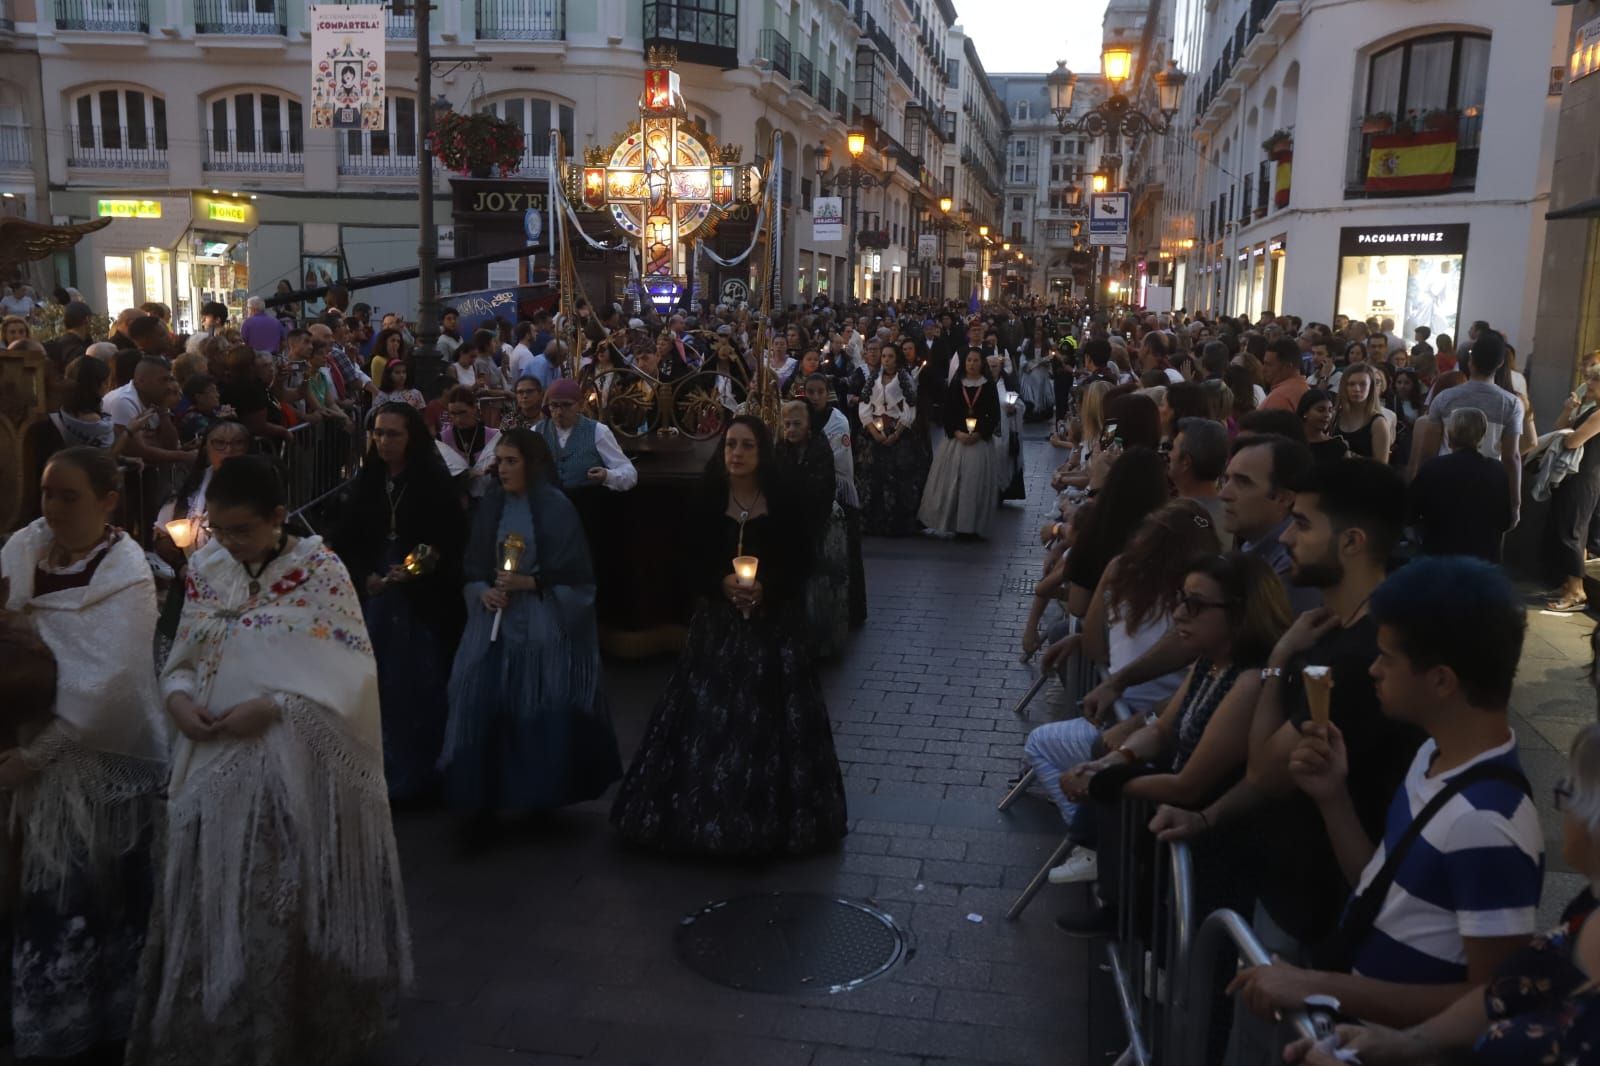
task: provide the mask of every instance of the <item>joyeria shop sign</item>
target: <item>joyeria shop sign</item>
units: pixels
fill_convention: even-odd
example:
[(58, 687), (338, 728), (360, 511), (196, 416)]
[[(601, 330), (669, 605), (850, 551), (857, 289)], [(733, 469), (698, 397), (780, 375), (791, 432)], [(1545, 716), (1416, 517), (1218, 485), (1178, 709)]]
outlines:
[(487, 179), (452, 179), (452, 213), (457, 218), (495, 218), (514, 217), (521, 220), (529, 210), (544, 212), (547, 203), (548, 189), (544, 182), (523, 182)]

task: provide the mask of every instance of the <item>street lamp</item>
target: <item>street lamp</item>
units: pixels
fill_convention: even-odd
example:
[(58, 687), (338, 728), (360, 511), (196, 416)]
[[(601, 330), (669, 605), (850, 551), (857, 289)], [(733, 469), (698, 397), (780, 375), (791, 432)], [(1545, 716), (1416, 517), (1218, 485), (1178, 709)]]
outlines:
[(947, 215), (952, 209), (953, 205), (953, 199), (948, 196), (940, 197), (939, 204), (940, 212)]
[(1002, 250), (1005, 252), (1009, 252), (1011, 249), (1011, 245), (1009, 241), (1007, 241), (1002, 243)]
[(1101, 194), (1108, 191), (1110, 183), (1110, 175), (1103, 171), (1097, 171), (1092, 175), (1091, 182), (1092, 191), (1097, 194)]
[(1162, 136), (1170, 132), (1172, 119), (1180, 108), (1181, 93), (1187, 77), (1173, 61), (1152, 79), (1157, 87), (1159, 116), (1150, 116), (1139, 110), (1121, 90), (1132, 72), (1132, 49), (1120, 41), (1120, 32), (1102, 50), (1102, 73), (1112, 92), (1110, 98), (1074, 120), (1071, 116), (1076, 77), (1062, 60), (1046, 79), (1052, 111), (1061, 133), (1085, 134), (1094, 137), (1118, 133), (1131, 137), (1146, 133)]
[(860, 189), (887, 186), (891, 179), (890, 173), (879, 176), (872, 173), (860, 162), (866, 148), (867, 135), (862, 128), (851, 128), (846, 134), (846, 146), (852, 160), (849, 165), (833, 171), (831, 150), (825, 146), (820, 150), (821, 170), (818, 175), (819, 185), (833, 189), (848, 188), (850, 192), (850, 225), (847, 244), (848, 270), (845, 287), (846, 302), (853, 302), (857, 256), (858, 198)]
[(985, 224), (978, 226), (978, 231), (980, 238), (987, 240), (991, 228)]

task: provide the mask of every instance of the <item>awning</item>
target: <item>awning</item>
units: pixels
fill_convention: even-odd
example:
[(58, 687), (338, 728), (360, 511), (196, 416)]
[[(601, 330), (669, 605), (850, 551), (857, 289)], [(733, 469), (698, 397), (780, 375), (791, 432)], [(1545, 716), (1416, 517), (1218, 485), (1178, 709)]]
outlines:
[(1561, 209), (1548, 212), (1545, 216), (1547, 220), (1557, 220), (1600, 217), (1600, 196)]

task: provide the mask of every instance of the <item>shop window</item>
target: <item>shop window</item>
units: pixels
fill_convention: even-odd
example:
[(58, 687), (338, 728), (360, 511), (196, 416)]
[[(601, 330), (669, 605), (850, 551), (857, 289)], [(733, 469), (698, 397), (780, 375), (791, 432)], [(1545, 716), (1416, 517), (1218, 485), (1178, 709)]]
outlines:
[(502, 98), (488, 103), (481, 109), (517, 125), (524, 135), (524, 160), (522, 171), (530, 175), (545, 174), (551, 147), (550, 138), (552, 127), (558, 130), (566, 159), (572, 159), (575, 152), (573, 107), (545, 97), (523, 95)]
[(208, 171), (244, 172), (300, 172), (303, 168), (303, 115), (301, 102), (293, 98), (269, 92), (237, 91), (211, 98), (207, 106), (209, 128), (206, 135), (208, 152), (202, 168)]
[(1340, 229), (1339, 283), (1335, 311), (1358, 320), (1373, 317), (1395, 319), (1399, 336), (1410, 337), (1417, 326), (1427, 326), (1435, 333), (1457, 334), (1464, 263), (1467, 251), (1469, 228), (1466, 224), (1429, 224), (1422, 222), (1408, 226)]
[(1371, 55), (1356, 99), (1346, 186), (1346, 198), (1408, 196), (1468, 191), (1475, 187), (1485, 104), (1490, 38), (1479, 34), (1449, 33), (1413, 38)]
[(72, 126), (69, 137), (69, 166), (102, 166), (122, 168), (166, 167), (167, 124), (164, 98), (141, 88), (108, 88), (89, 91), (76, 96), (72, 102)]
[(340, 170), (341, 174), (417, 176), (418, 154), (416, 101), (414, 97), (389, 93), (386, 99), (385, 130), (351, 130), (345, 132)]

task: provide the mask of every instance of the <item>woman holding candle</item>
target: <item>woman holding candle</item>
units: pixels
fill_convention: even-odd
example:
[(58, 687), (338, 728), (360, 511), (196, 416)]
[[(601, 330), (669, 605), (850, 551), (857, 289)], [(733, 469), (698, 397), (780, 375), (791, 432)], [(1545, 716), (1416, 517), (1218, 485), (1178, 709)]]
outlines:
[(856, 482), (861, 508), (863, 534), (897, 537), (913, 535), (920, 530), (917, 514), (927, 470), (913, 431), (916, 415), (916, 393), (910, 375), (900, 368), (900, 351), (892, 347), (883, 349), (880, 370), (859, 410), (865, 440), (857, 460)]
[(520, 428), (503, 433), (496, 442), (497, 483), (490, 488), (475, 516), (464, 558), (467, 621), (449, 680), (449, 715), (441, 760), (448, 803), (459, 814), (473, 819), (472, 834), (481, 835), (497, 812), (551, 809), (598, 797), (621, 773), (620, 759), (601, 687), (593, 566), (577, 510), (555, 481), (555, 462), (543, 438)]
[(132, 1066), (185, 1066), (233, 1062), (269, 1066), (356, 1062), (380, 1035), (410, 973), (409, 933), (383, 772), (376, 672), (355, 589), (338, 557), (317, 536), (295, 537), (285, 529), (284, 488), (269, 461), (251, 456), (227, 459), (215, 472), (206, 494), (212, 540), (192, 556), (178, 638), (161, 679), (167, 713), (176, 730), (165, 854), (140, 977), (137, 1020), (126, 1060)]
[(354, 487), (345, 523), (332, 540), (362, 598), (364, 615), (377, 664), (386, 780), (391, 801), (413, 801), (427, 796), (435, 787), (447, 707), (446, 676), (462, 626), (459, 563), (467, 529), (463, 504), (417, 410), (403, 402), (389, 402), (375, 411), (368, 449)]
[[(767, 428), (756, 418), (744, 414), (732, 420), (721, 449), (708, 467), (697, 503), (694, 572), (698, 600), (686, 647), (656, 708), (612, 809), (612, 823), (630, 841), (669, 852), (736, 855), (799, 855), (833, 846), (846, 832), (845, 794), (826, 709), (804, 631), (803, 591), (810, 557), (803, 524), (779, 477)], [(750, 573), (748, 579), (738, 575), (735, 559)]]
[(10, 909), (12, 942), (11, 1024), (18, 1058), (71, 1058), (128, 1037), (152, 891), (151, 843), (159, 824), (167, 745), (152, 657), (158, 606), (150, 569), (137, 542), (109, 523), (119, 504), (121, 484), (117, 464), (105, 449), (77, 445), (54, 454), (42, 474), (43, 517), (15, 533), (0, 550), (0, 584), (8, 611), (21, 612), (63, 667), (41, 707), (9, 694), (0, 701), (10, 733), (0, 752), (0, 780), (20, 832), (20, 893)]
[(931, 530), (978, 538), (986, 534), (996, 508), (998, 476), (995, 469), (998, 454), (991, 442), (1001, 425), (1000, 401), (981, 349), (970, 348), (963, 358), (963, 371), (948, 386), (943, 407), (945, 439), (934, 458), (917, 517)]

